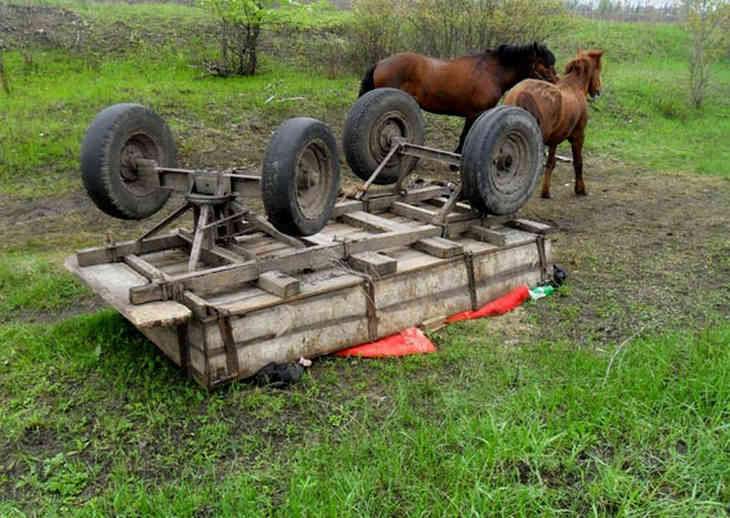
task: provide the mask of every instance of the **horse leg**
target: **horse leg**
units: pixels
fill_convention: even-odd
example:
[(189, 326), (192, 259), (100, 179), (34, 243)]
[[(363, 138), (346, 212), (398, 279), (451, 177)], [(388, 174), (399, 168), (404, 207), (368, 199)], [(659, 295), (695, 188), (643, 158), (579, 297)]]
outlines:
[[(458, 146), (454, 152), (458, 154), (461, 154), (463, 150), (463, 145), (466, 137), (471, 127), (476, 119), (476, 117), (467, 117), (465, 120), (464, 127), (461, 134)], [(456, 171), (460, 168), (454, 165), (450, 165), (449, 167), (451, 171)]]
[(473, 117), (469, 117), (465, 118), (465, 123), (460, 137), (459, 144), (454, 152), (459, 154), (462, 153), (463, 147), (464, 142), (469, 131), (471, 127), (475, 121), (477, 117), (475, 116)]
[(543, 179), (541, 197), (546, 199), (551, 198), (550, 192), (550, 188), (551, 176), (554, 168), (556, 164), (556, 145), (550, 145), (549, 147), (548, 156), (545, 168)]
[(576, 195), (583, 196), (587, 195), (587, 191), (583, 179), (582, 147), (583, 147), (584, 138), (583, 133), (571, 139), (571, 142), (575, 179), (574, 191)]

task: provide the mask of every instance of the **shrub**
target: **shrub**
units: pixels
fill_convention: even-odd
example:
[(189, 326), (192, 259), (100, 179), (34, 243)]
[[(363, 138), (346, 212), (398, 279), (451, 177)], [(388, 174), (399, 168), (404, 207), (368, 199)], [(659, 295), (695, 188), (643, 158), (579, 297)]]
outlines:
[(404, 0), (357, 0), (353, 5), (354, 21), (351, 33), (351, 38), (353, 43), (350, 59), (353, 68), (360, 69), (370, 65), (384, 57), (404, 49), (403, 34), (404, 18), (402, 11)]
[(445, 58), (482, 50), (504, 43), (525, 43), (533, 41), (543, 41), (561, 31), (567, 22), (561, 0), (357, 0), (354, 11), (355, 25), (353, 36), (359, 57), (369, 65), (387, 55), (405, 49)]

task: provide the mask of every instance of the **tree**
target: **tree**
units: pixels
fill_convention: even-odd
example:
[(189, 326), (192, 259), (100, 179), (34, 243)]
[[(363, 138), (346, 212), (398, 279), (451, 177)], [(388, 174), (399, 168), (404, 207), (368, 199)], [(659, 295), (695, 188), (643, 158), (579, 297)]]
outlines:
[(685, 20), (685, 27), (691, 37), (689, 59), (690, 87), (690, 94), (691, 102), (699, 109), (704, 98), (710, 78), (710, 65), (718, 59), (724, 51), (727, 38), (727, 33), (730, 28), (730, 5), (727, 0), (682, 0)]
[(264, 25), (272, 23), (278, 18), (279, 11), (275, 6), (288, 6), (299, 5), (293, 0), (199, 0), (201, 6), (214, 15), (219, 21), (219, 32), (220, 54), (218, 62), (208, 64), (209, 71), (217, 75), (225, 76), (232, 75), (255, 75), (257, 64), (257, 49), (261, 30)]
[(4, 92), (8, 95), (10, 94), (10, 90), (5, 71), (4, 67), (3, 58), (3, 48), (0, 44), (0, 84)]

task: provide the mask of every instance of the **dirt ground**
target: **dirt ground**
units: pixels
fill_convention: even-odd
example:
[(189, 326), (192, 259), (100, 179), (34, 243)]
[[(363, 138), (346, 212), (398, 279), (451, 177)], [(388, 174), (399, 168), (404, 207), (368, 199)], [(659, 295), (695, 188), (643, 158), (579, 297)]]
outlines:
[[(604, 159), (587, 156), (585, 171), (589, 194), (586, 198), (573, 196), (572, 164), (560, 163), (553, 176), (552, 199), (543, 201), (537, 193), (521, 211), (522, 216), (553, 225), (554, 261), (561, 264), (569, 273), (566, 287), (560, 295), (537, 305), (535, 311), (520, 313), (518, 319), (537, 318), (529, 325), (531, 338), (559, 339), (565, 337), (588, 343), (619, 341), (640, 332), (657, 328), (700, 328), (730, 316), (730, 304), (726, 295), (730, 289), (730, 178), (652, 172)], [(97, 210), (80, 186), (78, 190), (63, 196), (4, 200), (0, 205), (0, 249), (49, 252), (60, 257), (78, 247), (100, 245), (112, 235), (116, 239), (132, 238), (152, 222), (126, 222), (107, 217)], [(498, 325), (498, 332), (512, 336), (510, 329), (518, 329), (524, 334), (525, 326), (515, 325)], [(352, 175), (344, 166), (345, 186), (354, 183)], [(84, 300), (77, 311), (87, 311), (95, 306)], [(53, 320), (53, 315), (34, 315), (34, 320)], [(250, 164), (261, 157), (244, 157)], [(429, 174), (442, 175), (432, 169)]]

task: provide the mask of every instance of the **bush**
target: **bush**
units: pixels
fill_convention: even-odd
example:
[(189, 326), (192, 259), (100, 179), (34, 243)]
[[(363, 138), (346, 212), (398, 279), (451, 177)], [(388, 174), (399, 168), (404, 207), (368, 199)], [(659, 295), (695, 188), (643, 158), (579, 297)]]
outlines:
[(353, 38), (357, 53), (354, 59), (363, 61), (362, 65), (371, 64), (383, 57), (405, 49), (445, 58), (449, 58), (498, 46), (503, 43), (527, 43), (533, 41), (543, 41), (561, 31), (567, 22), (561, 0), (359, 0), (355, 3)]
[(404, 0), (357, 0), (353, 7), (354, 21), (351, 33), (352, 45), (349, 60), (355, 70), (360, 70), (374, 63), (384, 57), (390, 55), (406, 48), (403, 41), (404, 17), (401, 11), (403, 7)]

